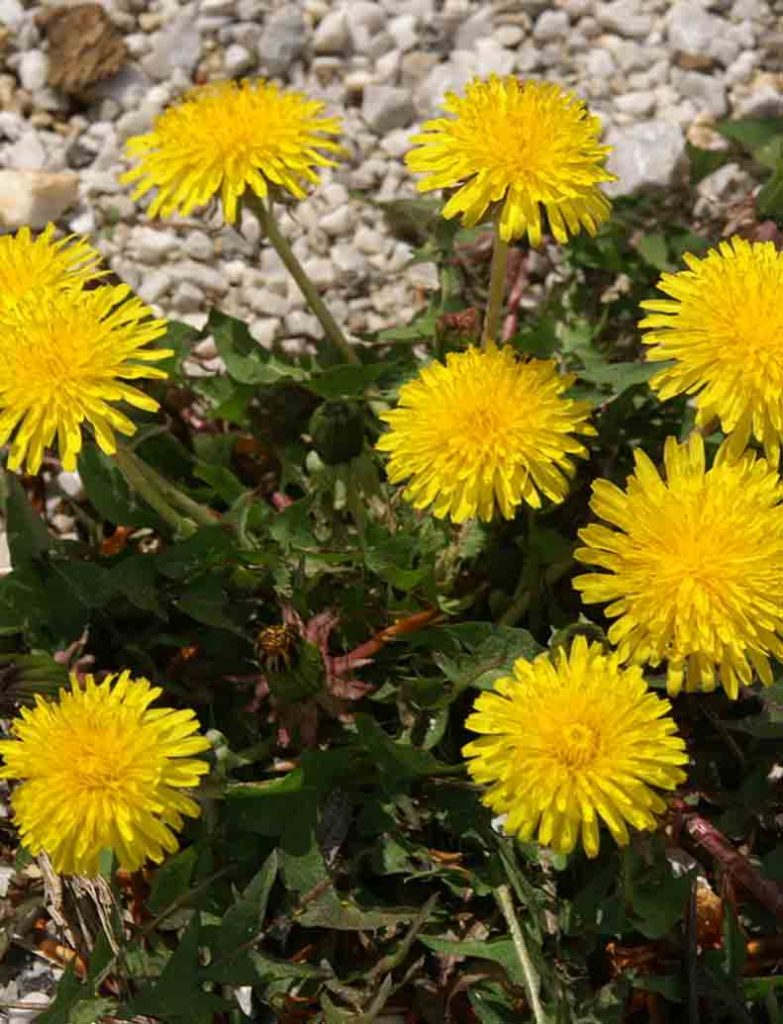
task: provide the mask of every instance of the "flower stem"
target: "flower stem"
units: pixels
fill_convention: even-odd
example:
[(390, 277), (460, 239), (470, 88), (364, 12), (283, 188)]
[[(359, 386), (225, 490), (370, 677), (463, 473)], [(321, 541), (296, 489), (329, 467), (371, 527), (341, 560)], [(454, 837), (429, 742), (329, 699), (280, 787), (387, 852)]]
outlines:
[(184, 493), (133, 452), (133, 457), (137, 460), (138, 466), (149, 482), (160, 490), (168, 501), (183, 512), (199, 526), (213, 526), (219, 523), (220, 515)]
[(245, 196), (244, 201), (256, 216), (264, 234), (277, 252), (286, 268), (294, 278), (312, 311), (321, 323), (326, 337), (336, 352), (348, 363), (358, 364), (360, 361), (356, 352), (345, 337), (288, 243), (280, 231), (274, 218), (265, 203), (254, 194), (249, 192)]
[(130, 449), (119, 443), (114, 458), (117, 466), (131, 489), (135, 492), (178, 534), (191, 535), (195, 530), (195, 524), (171, 506), (160, 489), (153, 484), (139, 467), (140, 460)]
[(525, 989), (533, 1016), (536, 1024), (548, 1024), (539, 996), (539, 979), (526, 945), (525, 939), (515, 913), (510, 890), (506, 883), (498, 887), (495, 893), (496, 899), (507, 924), (522, 971), (525, 982)]
[(493, 247), (487, 308), (486, 312), (482, 337), (482, 344), (485, 348), (487, 344), (497, 340), (498, 329), (505, 290), (506, 268), (508, 252), (508, 244), (500, 238), (500, 231), (499, 220), (496, 220)]

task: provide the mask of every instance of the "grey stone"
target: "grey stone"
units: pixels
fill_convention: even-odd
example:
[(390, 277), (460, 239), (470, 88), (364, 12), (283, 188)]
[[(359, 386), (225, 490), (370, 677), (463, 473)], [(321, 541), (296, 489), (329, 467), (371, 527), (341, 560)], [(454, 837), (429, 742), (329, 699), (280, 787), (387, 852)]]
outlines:
[(590, 51), (585, 60), (585, 73), (592, 77), (603, 78), (608, 78), (612, 76), (616, 69), (615, 61), (610, 53), (607, 49), (597, 48)]
[(639, 5), (631, 0), (614, 0), (608, 3), (597, 3), (596, 8), (596, 17), (602, 26), (622, 36), (636, 38), (646, 38), (649, 34), (653, 24), (652, 19), (649, 15), (642, 13)]
[(349, 51), (351, 41), (345, 9), (339, 8), (327, 13), (317, 26), (313, 36), (313, 50), (315, 54), (324, 55), (335, 54), (340, 55)]
[(142, 62), (142, 68), (153, 79), (163, 81), (169, 78), (175, 69), (181, 68), (190, 76), (201, 56), (201, 36), (196, 26), (191, 12), (183, 10), (174, 17), (161, 32), (156, 35), (152, 50)]
[(617, 110), (623, 113), (631, 115), (635, 117), (645, 117), (650, 115), (653, 111), (655, 107), (655, 96), (648, 91), (634, 91), (622, 93), (615, 98), (614, 105)]
[(227, 292), (228, 285), (223, 276), (218, 270), (196, 262), (184, 261), (177, 265), (177, 273), (180, 278), (202, 289), (206, 292), (221, 296)]
[(696, 106), (716, 117), (722, 117), (727, 113), (728, 107), (725, 88), (719, 77), (693, 71), (680, 73), (677, 84), (682, 95), (693, 100)]
[(199, 230), (195, 230), (188, 233), (183, 242), (183, 250), (188, 257), (200, 261), (207, 261), (213, 259), (215, 253), (214, 244), (207, 234)]
[(131, 231), (129, 242), (139, 261), (146, 264), (156, 265), (164, 261), (178, 246), (178, 239), (167, 230), (160, 231), (150, 227), (142, 226), (136, 226)]
[(157, 303), (166, 293), (171, 287), (173, 280), (171, 273), (167, 270), (159, 269), (144, 274), (137, 290), (140, 297), (145, 301), (149, 303)]
[(252, 310), (261, 315), (271, 317), (284, 317), (290, 309), (290, 304), (287, 297), (279, 295), (267, 288), (250, 288), (245, 291), (244, 298)]
[(719, 36), (725, 27), (723, 20), (711, 14), (696, 0), (676, 0), (667, 15), (667, 33), (670, 46), (677, 52), (698, 57), (709, 52), (712, 41)]
[(329, 259), (317, 257), (304, 261), (303, 266), (305, 271), (315, 286), (320, 290), (326, 290), (334, 285), (337, 277), (335, 268)]
[(84, 496), (84, 490), (82, 481), (78, 472), (61, 471), (57, 476), (57, 484), (63, 493), (68, 497), (75, 500), (81, 500)]
[(499, 26), (495, 31), (494, 37), (499, 44), (507, 48), (513, 49), (521, 43), (525, 34), (524, 30), (521, 26), (508, 24)]
[(251, 69), (256, 63), (255, 57), (250, 53), (246, 47), (238, 43), (233, 43), (224, 51), (224, 68), (228, 77), (236, 77)]
[(266, 74), (273, 76), (283, 76), (289, 71), (292, 63), (301, 56), (305, 48), (307, 37), (307, 29), (300, 10), (290, 7), (285, 7), (275, 12), (267, 21), (257, 46), (258, 58)]
[(746, 194), (752, 190), (754, 182), (750, 175), (736, 163), (732, 162), (724, 165), (702, 179), (696, 186), (697, 193), (700, 198), (712, 206), (721, 206)]
[(492, 34), (494, 25), (493, 13), (490, 5), (481, 6), (458, 26), (453, 45), (455, 50), (471, 50), (478, 39), (486, 37)]
[(544, 10), (537, 19), (533, 31), (534, 38), (540, 42), (544, 42), (561, 39), (567, 35), (570, 25), (568, 14), (561, 10)]
[(406, 52), (415, 48), (419, 39), (417, 28), (417, 18), (410, 14), (403, 14), (390, 20), (387, 27), (388, 33), (393, 40), (396, 48), (402, 52)]
[(319, 225), (327, 234), (333, 237), (337, 237), (349, 234), (353, 229), (355, 218), (351, 207), (346, 203), (320, 218)]
[(369, 84), (364, 91), (362, 106), (362, 115), (367, 124), (377, 133), (384, 134), (393, 129), (407, 126), (416, 116), (409, 90), (398, 87)]
[(736, 104), (736, 115), (741, 118), (771, 118), (783, 116), (783, 92), (771, 83), (762, 81), (759, 85), (753, 88), (750, 94)]
[(604, 187), (609, 195), (627, 195), (653, 188), (664, 188), (671, 184), (685, 150), (685, 136), (679, 126), (662, 120), (650, 120), (610, 131), (606, 142), (613, 148), (608, 161), (609, 170), (617, 176), (619, 180)]
[(178, 313), (191, 313), (200, 311), (205, 306), (205, 296), (203, 292), (199, 287), (188, 281), (182, 281), (176, 288), (171, 299), (171, 305)]
[(46, 166), (47, 158), (46, 151), (38, 134), (34, 129), (25, 132), (13, 143), (7, 146), (5, 150), (5, 167), (21, 171), (26, 170), (41, 170)]
[(15, 32), (20, 26), (24, 18), (25, 12), (19, 0), (0, 0), (0, 23)]
[(317, 318), (313, 315), (303, 311), (295, 310), (286, 315), (284, 322), (286, 332), (291, 335), (303, 335), (319, 339), (323, 336), (323, 329)]

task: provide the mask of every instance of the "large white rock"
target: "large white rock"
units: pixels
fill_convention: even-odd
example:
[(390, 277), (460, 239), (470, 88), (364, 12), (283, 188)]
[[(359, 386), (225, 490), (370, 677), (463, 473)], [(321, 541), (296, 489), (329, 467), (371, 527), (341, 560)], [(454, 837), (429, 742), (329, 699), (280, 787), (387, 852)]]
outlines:
[(674, 123), (658, 120), (649, 120), (610, 131), (606, 141), (613, 148), (608, 161), (609, 170), (617, 176), (618, 180), (605, 186), (607, 193), (614, 196), (631, 194), (649, 189), (664, 188), (671, 184), (685, 151), (685, 137), (680, 127)]
[(35, 170), (7, 170), (0, 170), (0, 230), (13, 231), (25, 225), (38, 229), (42, 228), (51, 220), (56, 221), (67, 208), (76, 203), (78, 196), (78, 175), (70, 172), (51, 173)]

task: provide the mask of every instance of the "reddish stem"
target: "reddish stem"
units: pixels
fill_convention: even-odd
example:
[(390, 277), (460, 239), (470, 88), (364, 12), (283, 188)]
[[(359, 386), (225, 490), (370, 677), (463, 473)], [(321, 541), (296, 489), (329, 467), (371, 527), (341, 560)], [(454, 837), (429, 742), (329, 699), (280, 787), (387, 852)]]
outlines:
[(682, 816), (682, 824), (686, 832), (696, 845), (708, 852), (721, 866), (733, 881), (737, 882), (761, 904), (777, 917), (783, 918), (783, 892), (776, 883), (764, 877), (752, 864), (749, 859), (735, 849), (726, 837), (707, 820), (698, 814), (686, 811)]
[(335, 674), (341, 674), (365, 662), (379, 652), (385, 644), (398, 637), (421, 629), (435, 620), (441, 615), (437, 609), (428, 609), (406, 617), (378, 632), (375, 636), (361, 644), (344, 656), (335, 658), (333, 662)]

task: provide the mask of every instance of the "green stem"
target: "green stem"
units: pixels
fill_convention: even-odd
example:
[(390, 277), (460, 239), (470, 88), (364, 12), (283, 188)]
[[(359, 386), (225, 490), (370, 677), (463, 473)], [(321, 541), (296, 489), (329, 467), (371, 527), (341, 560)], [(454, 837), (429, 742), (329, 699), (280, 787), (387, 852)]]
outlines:
[(345, 337), (285, 238), (281, 233), (273, 216), (264, 202), (253, 193), (247, 192), (244, 201), (257, 218), (264, 234), (277, 252), (286, 268), (294, 278), (312, 311), (321, 323), (326, 337), (338, 354), (348, 363), (358, 364), (360, 361), (356, 352)]
[(495, 892), (496, 899), (507, 924), (522, 971), (525, 983), (525, 989), (536, 1024), (548, 1024), (539, 996), (539, 979), (528, 950), (523, 933), (517, 919), (509, 886), (503, 883)]
[(132, 451), (131, 457), (136, 460), (137, 467), (144, 475), (150, 484), (162, 492), (166, 499), (200, 526), (214, 526), (219, 522), (217, 515), (208, 508), (188, 496), (159, 473)]
[(482, 337), (482, 344), (485, 348), (488, 343), (496, 341), (505, 290), (507, 255), (508, 257), (508, 243), (502, 240), (500, 236), (499, 220), (496, 220), (493, 247), (487, 308), (486, 312)]
[(129, 449), (119, 443), (114, 457), (117, 466), (124, 477), (129, 487), (134, 491), (178, 534), (190, 534), (194, 532), (195, 527), (192, 521), (184, 517), (171, 506), (159, 488), (152, 484), (138, 465), (141, 460)]

